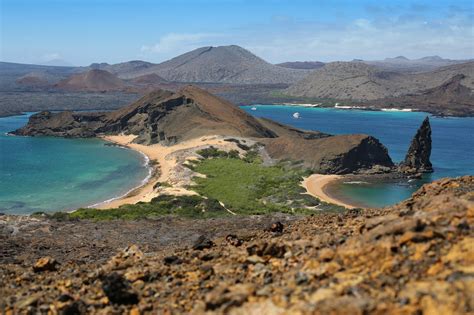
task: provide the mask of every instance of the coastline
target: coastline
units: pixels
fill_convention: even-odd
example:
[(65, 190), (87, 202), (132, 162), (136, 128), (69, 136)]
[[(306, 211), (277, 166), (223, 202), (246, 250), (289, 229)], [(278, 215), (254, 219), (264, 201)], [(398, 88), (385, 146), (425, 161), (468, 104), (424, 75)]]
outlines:
[[(158, 180), (157, 176), (159, 173), (157, 168), (151, 164), (151, 160), (149, 156), (141, 150), (138, 149), (130, 145), (134, 137), (132, 137), (129, 142), (128, 139), (113, 139), (109, 136), (99, 137), (105, 141), (127, 149), (129, 149), (138, 152), (144, 159), (145, 165), (148, 169), (148, 175), (144, 178), (140, 184), (130, 189), (126, 193), (89, 206), (87, 208), (107, 209), (111, 208), (115, 208), (125, 204), (138, 203), (136, 202), (142, 201), (153, 191), (153, 187)], [(154, 197), (153, 195), (150, 200)]]
[[(187, 168), (183, 166), (187, 160), (195, 158), (195, 151), (211, 145), (217, 147), (229, 150), (240, 150), (235, 143), (224, 141), (224, 137), (218, 136), (209, 136), (189, 140), (170, 146), (164, 146), (159, 144), (145, 145), (134, 143), (135, 135), (116, 135), (112, 136), (100, 136), (101, 139), (119, 146), (134, 150), (145, 156), (148, 164), (152, 166), (151, 175), (140, 185), (122, 196), (117, 197), (89, 206), (90, 208), (105, 209), (116, 208), (126, 204), (135, 204), (139, 202), (149, 202), (154, 198), (161, 194), (176, 195), (196, 195), (197, 193), (187, 188), (196, 174)], [(159, 183), (167, 184), (169, 185), (160, 185)]]
[[(139, 153), (143, 157), (144, 161), (144, 166), (147, 168), (148, 172), (147, 176), (136, 186), (128, 190), (128, 191), (121, 195), (107, 199), (107, 200), (103, 201), (87, 206), (87, 208), (99, 208), (107, 205), (113, 202), (127, 197), (135, 193), (138, 193), (140, 189), (149, 183), (157, 172), (156, 168), (150, 164), (150, 160), (148, 156), (142, 152), (119, 144), (114, 142), (113, 144), (124, 148), (128, 150), (132, 150)], [(106, 141), (111, 143), (111, 142), (104, 139)]]
[(350, 209), (358, 208), (359, 206), (353, 204), (349, 204), (348, 202), (335, 197), (328, 192), (328, 187), (335, 184), (344, 177), (341, 175), (332, 175), (314, 174), (303, 179), (302, 185), (307, 191), (307, 193), (325, 202), (334, 204)]

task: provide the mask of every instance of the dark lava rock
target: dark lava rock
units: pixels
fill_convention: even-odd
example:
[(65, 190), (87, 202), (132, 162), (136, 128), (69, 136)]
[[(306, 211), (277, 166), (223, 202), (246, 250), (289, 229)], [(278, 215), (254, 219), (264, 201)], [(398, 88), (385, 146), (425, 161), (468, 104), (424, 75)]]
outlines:
[(201, 250), (210, 248), (215, 245), (214, 244), (212, 241), (203, 235), (201, 235), (194, 244), (193, 247), (194, 250)]
[(163, 261), (165, 265), (175, 265), (182, 264), (183, 262), (183, 260), (176, 256), (168, 256), (164, 258)]
[(428, 116), (426, 117), (416, 134), (412, 141), (409, 149), (406, 155), (405, 159), (401, 164), (401, 168), (406, 171), (415, 173), (418, 172), (433, 172), (432, 163), (431, 165), (430, 159), (432, 143), (431, 136), (431, 129)]
[(286, 253), (286, 249), (284, 245), (279, 245), (275, 243), (268, 243), (264, 242), (266, 243), (257, 244), (247, 247), (247, 251), (248, 255), (253, 256), (251, 255), (264, 256), (269, 256), (277, 258), (283, 258), (285, 253)]
[(59, 311), (59, 315), (74, 315), (87, 314), (87, 307), (85, 303), (83, 301), (79, 300), (80, 301), (75, 301), (67, 305)]
[(230, 234), (226, 236), (226, 240), (229, 244), (237, 247), (243, 244), (243, 240), (238, 238), (237, 236), (233, 234)]
[(278, 221), (279, 222), (272, 223), (272, 224), (269, 229), (271, 232), (278, 233), (282, 233), (284, 228), (283, 224), (282, 223)]
[(115, 304), (126, 304), (126, 305), (138, 303), (138, 298), (137, 294), (131, 291), (128, 281), (116, 272), (110, 274), (105, 276), (102, 280), (102, 288), (104, 292), (110, 301)]
[(59, 296), (57, 300), (61, 302), (65, 302), (73, 300), (73, 299), (70, 295), (66, 294), (63, 294)]

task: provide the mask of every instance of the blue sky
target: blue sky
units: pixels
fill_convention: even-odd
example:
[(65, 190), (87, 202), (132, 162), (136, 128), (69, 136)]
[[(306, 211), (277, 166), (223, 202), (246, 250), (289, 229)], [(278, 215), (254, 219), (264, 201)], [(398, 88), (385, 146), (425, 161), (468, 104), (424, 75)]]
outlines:
[(371, 60), (403, 55), (413, 59), (433, 54), (455, 59), (474, 58), (474, 1), (449, 1), (445, 0), (415, 1), (270, 0), (68, 0), (1, 0), (0, 60), (27, 63), (46, 63), (52, 60), (62, 60), (75, 65), (85, 65), (95, 62), (107, 62), (111, 63), (139, 59), (154, 62), (160, 62), (197, 47), (236, 44), (248, 49), (270, 62), (305, 60), (317, 60), (324, 61), (362, 59)]

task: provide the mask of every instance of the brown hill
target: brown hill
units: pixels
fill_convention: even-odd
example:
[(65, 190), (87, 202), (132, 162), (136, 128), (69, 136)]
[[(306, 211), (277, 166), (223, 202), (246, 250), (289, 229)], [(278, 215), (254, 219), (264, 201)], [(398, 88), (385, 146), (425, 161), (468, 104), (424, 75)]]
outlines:
[(48, 79), (44, 74), (40, 73), (32, 72), (34, 73), (29, 73), (20, 77), (16, 81), (17, 84), (29, 86), (42, 86), (40, 87), (48, 86), (50, 83)]
[(229, 46), (209, 47), (204, 47), (196, 49), (159, 64), (145, 68), (140, 71), (135, 73), (134, 76), (151, 73), (155, 73), (169, 81), (176, 82), (213, 83), (252, 84), (275, 83), (294, 83), (303, 78), (309, 73), (307, 70), (283, 68), (269, 63), (253, 54), (249, 51), (241, 47), (234, 45)]
[(111, 73), (104, 70), (93, 69), (86, 72), (74, 75), (57, 83), (55, 87), (66, 90), (91, 91), (114, 91), (121, 90), (125, 88), (125, 83), (115, 75)]
[(271, 157), (280, 160), (285, 159), (302, 160), (306, 166), (321, 173), (345, 173), (380, 165), (391, 167), (394, 166), (385, 147), (372, 137), (365, 135), (351, 135), (333, 136), (317, 132), (308, 132), (266, 120), (258, 120), (236, 106), (205, 91), (193, 86), (188, 86), (176, 92), (158, 90), (147, 95), (128, 106), (116, 111), (105, 113), (80, 113), (64, 112), (56, 114), (44, 112), (32, 116), (28, 124), (14, 133), (20, 135), (43, 135), (73, 137), (91, 137), (102, 134), (117, 134), (121, 133), (137, 135), (134, 142), (146, 144), (160, 143), (166, 145), (172, 145), (185, 140), (214, 135), (252, 138), (265, 144)]
[(134, 78), (129, 81), (134, 84), (145, 85), (156, 85), (164, 83), (167, 83), (168, 81), (158, 75), (154, 73), (151, 74), (143, 75)]
[(346, 100), (373, 100), (419, 93), (428, 89), (432, 89), (443, 84), (454, 76), (462, 74), (464, 76), (459, 80), (466, 88), (474, 89), (474, 62), (470, 62), (451, 66), (443, 67), (433, 71), (423, 73), (407, 74), (382, 70), (372, 65), (368, 65), (361, 62), (334, 62), (327, 64), (323, 67), (314, 71), (306, 78), (287, 89), (287, 93), (294, 96), (304, 97), (327, 98)]

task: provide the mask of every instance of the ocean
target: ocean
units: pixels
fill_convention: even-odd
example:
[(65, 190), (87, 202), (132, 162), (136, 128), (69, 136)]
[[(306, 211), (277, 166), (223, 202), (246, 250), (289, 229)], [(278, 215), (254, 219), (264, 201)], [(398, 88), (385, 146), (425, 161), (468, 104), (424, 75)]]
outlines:
[(146, 164), (145, 157), (137, 152), (124, 148), (113, 146), (106, 146), (104, 141), (97, 139), (69, 139), (49, 137), (27, 137), (9, 136), (5, 134), (26, 124), (30, 115), (22, 115), (0, 118), (0, 212), (8, 214), (28, 214), (39, 211), (48, 212), (73, 210), (78, 208), (93, 205), (125, 194), (132, 189), (140, 185), (148, 175), (149, 170)]
[[(6, 136), (7, 132), (17, 129), (27, 123), (29, 115), (22, 115), (0, 118), (0, 212), (11, 214), (27, 214), (39, 211), (49, 212), (74, 210), (79, 207), (85, 207), (121, 196), (142, 183), (149, 173), (143, 156), (134, 151), (120, 147), (108, 146), (101, 139), (68, 139), (49, 137), (28, 137)], [(474, 175), (474, 118), (442, 118), (419, 112), (388, 112), (268, 105), (242, 106), (241, 108), (255, 116), (268, 118), (303, 129), (316, 130), (332, 134), (366, 133), (375, 136), (387, 147), (394, 163), (402, 160), (418, 127), (426, 116), (430, 116), (433, 142), (432, 161), (435, 171), (431, 174), (426, 174), (423, 179), (409, 182), (405, 180), (387, 183), (371, 183), (347, 182), (341, 185), (331, 187), (331, 193), (357, 205), (376, 207), (391, 205), (407, 198), (424, 183), (443, 177), (453, 177), (465, 175)], [(299, 112), (299, 120), (292, 117), (295, 112)]]
[[(380, 207), (394, 204), (407, 198), (423, 184), (444, 177), (455, 177), (465, 175), (474, 175), (474, 117), (462, 118), (451, 117), (447, 118), (435, 117), (429, 114), (421, 112), (375, 111), (351, 110), (343, 109), (272, 105), (256, 105), (240, 107), (256, 117), (269, 118), (282, 123), (309, 130), (316, 130), (332, 134), (353, 134), (360, 133), (372, 135), (379, 139), (387, 148), (394, 162), (399, 162), (403, 159), (416, 132), (425, 117), (429, 115), (432, 129), (432, 151), (431, 160), (436, 172), (424, 175), (423, 179), (409, 182), (404, 180), (388, 183), (371, 183), (349, 182), (330, 189), (332, 193), (355, 204), (362, 206)], [(295, 112), (299, 113), (299, 119), (292, 117)]]

